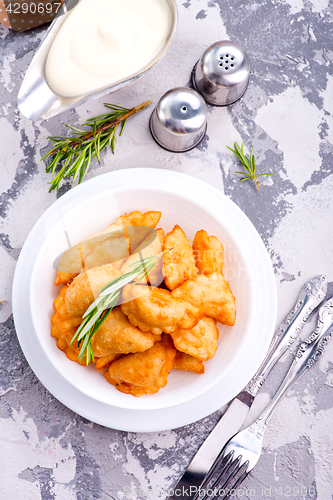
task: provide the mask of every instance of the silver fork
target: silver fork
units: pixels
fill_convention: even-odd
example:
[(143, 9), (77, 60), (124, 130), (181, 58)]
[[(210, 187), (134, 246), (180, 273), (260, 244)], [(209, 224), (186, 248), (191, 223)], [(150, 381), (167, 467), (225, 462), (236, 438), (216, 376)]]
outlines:
[(243, 481), (258, 462), (261, 452), (264, 433), (268, 422), (276, 406), (288, 390), (314, 365), (321, 355), (327, 343), (333, 332), (333, 297), (319, 308), (317, 327), (305, 341), (301, 343), (297, 351), (293, 362), (289, 370), (275, 395), (256, 421), (252, 425), (237, 433), (224, 447), (212, 466), (205, 479), (198, 490), (192, 500), (203, 500), (217, 498), (228, 498)]

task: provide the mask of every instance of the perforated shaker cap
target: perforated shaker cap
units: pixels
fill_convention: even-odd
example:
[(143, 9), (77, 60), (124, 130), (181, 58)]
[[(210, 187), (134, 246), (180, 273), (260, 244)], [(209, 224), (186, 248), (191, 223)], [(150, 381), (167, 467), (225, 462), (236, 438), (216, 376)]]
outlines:
[(208, 102), (215, 105), (227, 105), (236, 101), (242, 96), (246, 89), (248, 82), (250, 71), (250, 60), (248, 54), (238, 43), (229, 41), (219, 41), (210, 46), (205, 52), (194, 68), (192, 75), (193, 84), (196, 89), (204, 98)]
[(205, 134), (207, 125), (207, 110), (205, 101), (199, 93), (192, 89), (184, 87), (179, 87), (170, 90), (162, 96), (152, 114), (150, 120), (150, 129), (153, 137), (159, 145), (170, 151), (177, 152), (185, 152), (195, 147), (203, 138)]

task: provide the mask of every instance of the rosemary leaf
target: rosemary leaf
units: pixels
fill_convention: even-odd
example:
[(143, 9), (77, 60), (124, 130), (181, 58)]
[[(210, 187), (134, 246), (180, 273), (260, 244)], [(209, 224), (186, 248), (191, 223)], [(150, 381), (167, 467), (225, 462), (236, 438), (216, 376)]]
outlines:
[(111, 145), (112, 153), (115, 154), (115, 149), (116, 137), (115, 133), (114, 133), (111, 138)]
[(120, 138), (122, 134), (127, 121), (127, 119), (125, 119), (121, 124), (121, 129), (119, 134)]
[(81, 183), (82, 179), (89, 169), (92, 157), (92, 151), (90, 145), (88, 148), (88, 157), (87, 157), (85, 162), (82, 166), (80, 170), (80, 174), (78, 183)]
[(255, 163), (255, 159), (253, 153), (253, 147), (251, 150), (250, 157), (250, 161), (251, 171), (254, 175), (256, 171)]
[(72, 172), (74, 176), (73, 175), (73, 180), (75, 180), (80, 171), (83, 164), (86, 160), (86, 154), (87, 148), (83, 150), (80, 155), (76, 162), (76, 166), (74, 170), (72, 167)]
[(66, 125), (67, 127), (80, 134), (83, 134), (87, 131), (80, 129), (79, 129), (75, 127), (70, 125)]

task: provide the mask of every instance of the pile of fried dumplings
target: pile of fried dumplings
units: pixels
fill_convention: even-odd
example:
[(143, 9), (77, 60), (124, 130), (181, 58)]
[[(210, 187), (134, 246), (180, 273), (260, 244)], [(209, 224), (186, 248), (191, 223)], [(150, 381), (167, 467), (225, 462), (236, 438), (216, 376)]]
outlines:
[(222, 273), (224, 257), (223, 245), (215, 236), (211, 236), (203, 229), (198, 230), (191, 245), (185, 233), (179, 225), (175, 225), (171, 232), (164, 234), (163, 229), (157, 227), (162, 214), (157, 211), (141, 212), (135, 211), (119, 217), (103, 231), (93, 235), (64, 252), (59, 263), (55, 286), (61, 286), (60, 295), (54, 300), (51, 335), (57, 340), (57, 347), (63, 351), (71, 361), (79, 362), (79, 347), (77, 341), (71, 342), (84, 314), (97, 297), (101, 288), (131, 269), (131, 264), (143, 258), (159, 255), (164, 252), (152, 270), (138, 282), (125, 284), (118, 302), (92, 337), (92, 344), (96, 369), (119, 391), (136, 396), (156, 393), (167, 384), (167, 379), (171, 369), (182, 370), (203, 374), (205, 370), (204, 363), (213, 357), (218, 347), (219, 332), (216, 323), (232, 326), (236, 319), (235, 300), (229, 285)]

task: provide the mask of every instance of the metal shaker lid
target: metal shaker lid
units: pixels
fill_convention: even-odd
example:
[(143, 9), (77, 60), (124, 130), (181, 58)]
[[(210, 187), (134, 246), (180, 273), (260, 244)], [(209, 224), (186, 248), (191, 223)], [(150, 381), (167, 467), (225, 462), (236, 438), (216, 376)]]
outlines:
[(246, 89), (250, 72), (250, 60), (248, 54), (238, 43), (229, 41), (219, 41), (210, 46), (204, 53), (202, 57), (195, 66), (192, 76), (194, 86), (207, 102), (217, 105), (227, 105), (233, 103), (242, 96)]
[(162, 96), (151, 116), (150, 123), (150, 130), (155, 140), (164, 148), (176, 152), (182, 152), (187, 151), (193, 148), (201, 141), (205, 134), (207, 125), (207, 113), (206, 104), (203, 98), (193, 89), (183, 87), (179, 87), (170, 90)]

